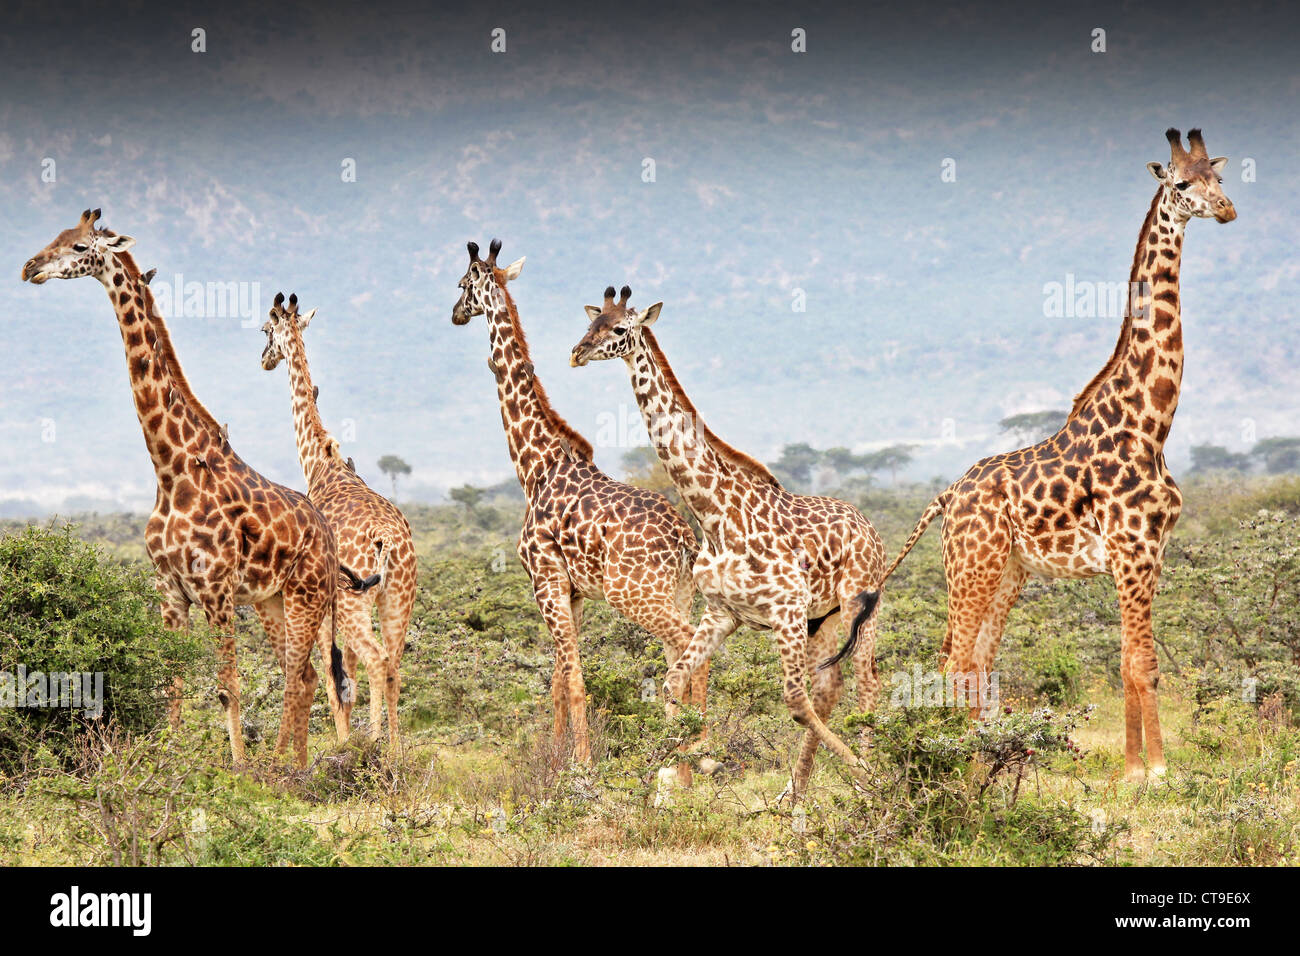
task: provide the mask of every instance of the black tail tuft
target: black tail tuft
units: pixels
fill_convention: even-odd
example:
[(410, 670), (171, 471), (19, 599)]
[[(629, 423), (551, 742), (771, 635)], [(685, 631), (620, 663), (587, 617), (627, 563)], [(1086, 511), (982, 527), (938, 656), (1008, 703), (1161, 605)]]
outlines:
[(330, 670), (338, 698), (341, 703), (350, 703), (352, 697), (351, 684), (346, 675), (343, 664), (343, 655), (335, 642), (331, 648)]
[(367, 591), (379, 584), (382, 578), (380, 572), (363, 579), (345, 565), (339, 564), (339, 570), (347, 580), (346, 584), (339, 585), (353, 592), (360, 593)]
[(837, 665), (853, 653), (856, 646), (860, 627), (868, 620), (875, 609), (880, 597), (880, 591), (864, 591), (859, 594), (857, 600), (863, 605), (851, 622), (847, 639), (839, 651), (832, 657), (818, 665), (819, 670), (826, 669)]

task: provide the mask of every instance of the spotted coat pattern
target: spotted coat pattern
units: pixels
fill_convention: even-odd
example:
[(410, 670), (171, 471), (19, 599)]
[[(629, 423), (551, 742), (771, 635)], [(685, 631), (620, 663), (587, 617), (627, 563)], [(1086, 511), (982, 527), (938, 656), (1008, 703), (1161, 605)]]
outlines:
[[(187, 627), (191, 606), (198, 605), (220, 638), (219, 697), (225, 713), (234, 764), (245, 762), (234, 629), (236, 606), (253, 605), (264, 621), (287, 681), (276, 751), (283, 754), (292, 738), (298, 766), (306, 766), (308, 716), (318, 677), (308, 657), (316, 642), (335, 679), (326, 682), (337, 725), (343, 716), (339, 701), (350, 695), (332, 628), (321, 626), (334, 609), (340, 571), (332, 532), (318, 510), (304, 496), (264, 478), (234, 453), (222, 429), (191, 391), (177, 358), (165, 323), (128, 249), (135, 240), (94, 227), (100, 211), (87, 210), (74, 228), (64, 231), (23, 266), (22, 279), (40, 284), (51, 278), (96, 277), (106, 288), (120, 325), (134, 403), (157, 479), (156, 503), (146, 526), (146, 550), (156, 569), (165, 626), (176, 631)], [(172, 721), (179, 722), (180, 686), (173, 689)]]
[(811, 698), (804, 684), (809, 661), (830, 659), (843, 622), (850, 632), (844, 653), (853, 653), (860, 708), (873, 708), (879, 687), (874, 657), (877, 599), (885, 558), (882, 542), (870, 522), (853, 507), (837, 499), (791, 494), (762, 464), (724, 443), (705, 425), (677, 379), (649, 326), (658, 318), (661, 302), (641, 312), (627, 305), (631, 292), (626, 285), (617, 304), (610, 286), (603, 307), (587, 306), (590, 327), (571, 353), (571, 365), (582, 366), (593, 360), (624, 358), (644, 421), (661, 462), (702, 530), (704, 542), (693, 568), (693, 579), (708, 605), (688, 649), (669, 671), (664, 692), (674, 701), (695, 668), (701, 666), (741, 623), (773, 631), (782, 661), (785, 701), (796, 721), (807, 728), (791, 784), (796, 798), (806, 784), (820, 742), (856, 769), (861, 762), (824, 723), (843, 689), (839, 666), (824, 666), (815, 671)]
[[(285, 305), (282, 294), (278, 296), (262, 329), (268, 335), (261, 361), (262, 368), (272, 371), (282, 359), (287, 363), (292, 395), (292, 408), (299, 458), (307, 482), (308, 496), (325, 517), (337, 541), (339, 560), (362, 578), (379, 581), (364, 592), (347, 590), (339, 595), (339, 629), (344, 638), (343, 667), (355, 687), (358, 658), (364, 658), (370, 683), (370, 736), (379, 736), (387, 703), (389, 744), (394, 753), (400, 745), (398, 710), (401, 663), (417, 587), (416, 555), (409, 524), (396, 505), (369, 487), (339, 454), (339, 444), (325, 429), (317, 407), (318, 390), (313, 385), (302, 335), (316, 312), (299, 315), (296, 295)], [(373, 638), (372, 612), (378, 619), (382, 644)], [(353, 700), (342, 705), (349, 724)]]
[[(509, 451), (528, 502), (517, 550), (531, 580), (537, 604), (557, 647), (552, 687), (555, 753), (560, 754), (567, 728), (572, 728), (574, 759), (585, 764), (590, 758), (585, 686), (580, 665), (579, 634), (584, 599), (604, 600), (622, 615), (662, 639), (670, 666), (676, 663), (694, 635), (689, 619), (693, 593), (690, 570), (699, 546), (689, 525), (661, 494), (614, 481), (593, 464), (591, 445), (555, 412), (535, 374), (514, 302), (506, 287), (519, 273), (523, 259), (501, 269), (495, 265), (500, 243), (494, 239), (488, 260), (479, 259), (477, 244), (469, 243), (470, 264), (459, 284), (461, 295), (453, 311), (453, 322), (461, 326), (480, 313), (487, 316), (491, 348), (488, 366), (494, 377)], [(707, 669), (701, 667), (692, 679), (687, 699), (703, 709), (706, 697)]]
[(1184, 151), (1178, 131), (1170, 129), (1171, 163), (1148, 165), (1160, 185), (1142, 224), (1132, 267), (1129, 306), (1113, 356), (1076, 399), (1066, 424), (1053, 436), (1033, 446), (980, 460), (931, 503), (885, 577), (892, 573), (934, 518), (943, 514), (942, 551), (949, 596), (948, 624), (942, 652), (945, 666), (961, 681), (980, 674), (978, 683), (961, 691), (976, 695), (993, 662), (1009, 612), (1030, 573), (1049, 578), (1080, 578), (1109, 573), (1117, 585), (1122, 625), (1121, 667), (1126, 707), (1126, 773), (1131, 780), (1145, 778), (1142, 750), (1144, 733), (1151, 772), (1163, 775), (1165, 766), (1156, 695), (1159, 673), (1151, 620), (1152, 604), (1168, 540), (1181, 511), (1182, 496), (1167, 468), (1163, 451), (1179, 398), (1184, 357), (1179, 291), (1179, 274), (1185, 224), (1194, 217), (1231, 221), (1237, 213), (1220, 188), (1218, 174), (1228, 160), (1208, 158), (1198, 130), (1190, 133), (1191, 152)]

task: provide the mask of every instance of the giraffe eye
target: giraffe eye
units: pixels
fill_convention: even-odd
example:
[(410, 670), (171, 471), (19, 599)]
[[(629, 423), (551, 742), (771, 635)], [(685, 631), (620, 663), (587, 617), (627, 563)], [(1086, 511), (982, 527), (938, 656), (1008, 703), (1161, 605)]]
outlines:
[(623, 327), (615, 327), (612, 332), (617, 335), (623, 335), (627, 333), (627, 329)]
[(88, 246), (84, 243), (75, 243), (72, 248), (76, 252), (82, 253), (88, 251)]
[(1182, 181), (1176, 184), (1176, 188), (1181, 191), (1186, 190), (1190, 185), (1190, 181)]

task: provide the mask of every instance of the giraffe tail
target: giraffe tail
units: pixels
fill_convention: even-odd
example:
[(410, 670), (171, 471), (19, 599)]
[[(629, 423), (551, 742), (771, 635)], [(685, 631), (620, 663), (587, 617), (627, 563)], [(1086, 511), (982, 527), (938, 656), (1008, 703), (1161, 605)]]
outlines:
[(371, 589), (380, 583), (382, 575), (377, 573), (363, 579), (348, 567), (339, 563), (339, 569), (346, 582), (340, 582), (339, 587), (356, 593), (362, 593)]
[(353, 682), (347, 677), (344, 666), (342, 653), (337, 643), (337, 590), (332, 595), (331, 620), (331, 646), (329, 667), (339, 703), (346, 704), (353, 702)]
[(818, 665), (818, 671), (835, 666), (852, 654), (856, 647), (861, 626), (865, 624), (875, 610), (880, 597), (880, 590), (868, 590), (860, 593), (856, 599), (860, 607), (851, 622), (847, 639), (842, 647), (835, 655)]
[(881, 578), (880, 585), (889, 578), (920, 539), (934, 518), (943, 513), (951, 499), (952, 488), (948, 488), (934, 499), (926, 508), (900, 553), (888, 567)]

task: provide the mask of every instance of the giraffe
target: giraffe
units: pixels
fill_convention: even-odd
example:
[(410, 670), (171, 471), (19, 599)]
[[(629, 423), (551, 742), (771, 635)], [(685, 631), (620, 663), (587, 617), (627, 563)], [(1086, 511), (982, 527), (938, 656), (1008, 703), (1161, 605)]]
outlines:
[[(35, 284), (92, 275), (103, 284), (114, 307), (124, 345), (134, 403), (157, 479), (156, 503), (146, 527), (146, 550), (155, 567), (165, 626), (174, 630), (187, 629), (190, 609), (197, 603), (220, 638), (219, 699), (224, 709), (234, 765), (244, 764), (234, 621), (236, 606), (253, 604), (262, 619), (287, 680), (275, 753), (284, 754), (292, 737), (298, 767), (306, 766), (308, 716), (318, 677), (310, 661), (311, 646), (317, 643), (333, 677), (326, 684), (339, 735), (347, 736), (340, 704), (352, 696), (332, 630), (322, 627), (326, 615), (333, 616), (341, 572), (354, 589), (365, 586), (349, 569), (339, 566), (330, 526), (304, 496), (266, 480), (233, 451), (223, 430), (190, 389), (153, 296), (129, 251), (135, 239), (96, 226), (101, 210), (86, 210), (73, 228), (63, 231), (23, 266), (20, 277)], [(179, 685), (172, 687), (171, 723), (179, 723)]]
[(1153, 639), (1152, 606), (1167, 542), (1180, 513), (1182, 497), (1166, 466), (1163, 451), (1178, 401), (1184, 360), (1179, 293), (1179, 275), (1184, 229), (1191, 217), (1231, 222), (1237, 213), (1219, 185), (1227, 157), (1209, 158), (1199, 129), (1188, 132), (1189, 152), (1183, 148), (1180, 131), (1169, 128), (1170, 162), (1146, 164), (1159, 186), (1143, 221), (1131, 269), (1129, 302), (1115, 349), (1107, 363), (1076, 397), (1065, 425), (1053, 436), (1033, 446), (981, 460), (932, 501), (884, 577), (891, 575), (937, 515), (943, 515), (942, 550), (949, 597), (948, 625), (942, 652), (944, 666), (973, 694), (978, 703), (1009, 613), (1030, 573), (1049, 578), (1084, 578), (1109, 573), (1116, 583), (1121, 615), (1121, 672), (1125, 696), (1126, 777), (1133, 782), (1147, 778), (1141, 752), (1144, 733), (1152, 776), (1162, 776), (1166, 770), (1157, 706), (1158, 662)]
[[(514, 301), (506, 286), (520, 274), (524, 258), (500, 269), (495, 263), (502, 244), (494, 238), (487, 260), (480, 259), (477, 243), (468, 242), (469, 264), (457, 287), (462, 291), (452, 313), (453, 324), (463, 325), (479, 314), (486, 314), (491, 346), (488, 365), (495, 378), (508, 448), (528, 503), (517, 552), (529, 575), (537, 603), (556, 646), (552, 691), (555, 751), (558, 756), (568, 724), (572, 726), (574, 759), (581, 764), (590, 761), (585, 687), (580, 666), (579, 635), (584, 599), (605, 600), (619, 613), (661, 639), (670, 668), (678, 661), (693, 635), (688, 618), (694, 594), (690, 571), (699, 545), (688, 523), (661, 494), (615, 481), (594, 465), (592, 445), (555, 412), (535, 374)], [(702, 710), (706, 704), (707, 670), (701, 668), (683, 695)], [(687, 766), (678, 764), (679, 782), (690, 783)]]
[[(385, 497), (371, 490), (339, 453), (339, 443), (325, 430), (317, 406), (319, 389), (313, 386), (302, 336), (317, 311), (299, 314), (296, 294), (289, 297), (287, 308), (280, 292), (263, 327), (267, 338), (260, 366), (269, 371), (286, 361), (291, 386), (293, 418), (299, 457), (307, 483), (308, 497), (324, 516), (337, 540), (339, 560), (361, 576), (378, 577), (378, 586), (365, 592), (344, 592), (339, 599), (339, 621), (345, 637), (344, 672), (355, 687), (358, 656), (364, 657), (371, 684), (370, 707), (370, 735), (377, 740), (387, 700), (390, 749), (395, 753), (400, 745), (398, 714), (401, 663), (417, 585), (416, 555), (409, 524), (399, 509)], [(383, 645), (373, 640), (372, 606), (378, 618)], [(345, 719), (350, 721), (351, 700), (343, 704)]]
[[(785, 701), (795, 720), (806, 728), (788, 791), (796, 801), (806, 786), (818, 745), (824, 744), (859, 774), (861, 761), (824, 725), (843, 688), (838, 662), (852, 653), (861, 710), (874, 708), (879, 685), (874, 656), (878, 587), (885, 558), (882, 541), (870, 522), (852, 506), (833, 498), (796, 495), (787, 491), (765, 466), (722, 441), (703, 423), (650, 329), (660, 314), (661, 301), (640, 312), (628, 304), (632, 290), (625, 285), (615, 303), (613, 286), (606, 289), (603, 306), (585, 306), (590, 327), (571, 352), (571, 366), (621, 357), (628, 368), (639, 407), (659, 457), (683, 499), (703, 530), (704, 543), (692, 569), (696, 587), (706, 599), (705, 612), (687, 650), (669, 670), (664, 691), (669, 703), (679, 700), (681, 687), (741, 623), (774, 631), (782, 663)], [(804, 683), (807, 661), (823, 657), (810, 697)], [(833, 651), (842, 621), (850, 620), (847, 640), (838, 654)]]

